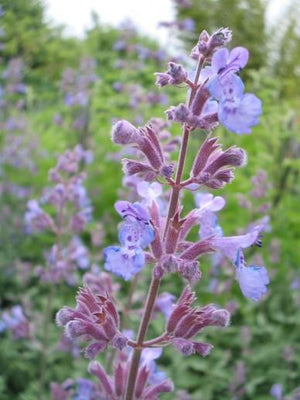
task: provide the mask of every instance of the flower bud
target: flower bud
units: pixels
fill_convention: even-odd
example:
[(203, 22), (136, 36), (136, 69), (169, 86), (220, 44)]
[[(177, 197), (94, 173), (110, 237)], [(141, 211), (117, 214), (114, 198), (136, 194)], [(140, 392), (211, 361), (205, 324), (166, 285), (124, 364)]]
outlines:
[(190, 120), (191, 116), (190, 110), (188, 108), (185, 104), (180, 104), (177, 106), (173, 106), (169, 109), (166, 112), (168, 120), (172, 120), (183, 123), (187, 123)]
[(160, 173), (163, 177), (167, 178), (171, 178), (174, 172), (175, 165), (173, 164), (175, 163), (171, 163), (167, 165), (163, 165), (160, 169)]
[(109, 398), (113, 398), (113, 389), (110, 380), (109, 376), (106, 373), (102, 367), (99, 362), (93, 361), (89, 364), (88, 371), (88, 372), (95, 376), (99, 379), (100, 383), (107, 395), (109, 395)]
[(215, 158), (205, 169), (205, 172), (212, 174), (216, 173), (219, 170), (225, 167), (229, 168), (236, 167), (241, 167), (245, 165), (247, 161), (247, 155), (245, 151), (241, 148), (233, 147), (228, 148), (225, 152), (220, 152), (220, 155), (216, 157)]
[(223, 309), (217, 309), (212, 313), (211, 320), (211, 325), (223, 327), (227, 327), (229, 325), (230, 321), (230, 314), (227, 310)]
[(211, 344), (207, 343), (205, 343), (193, 342), (194, 346), (194, 350), (199, 354), (204, 357), (208, 355), (212, 349), (214, 347)]
[(206, 42), (208, 41), (210, 36), (209, 35), (207, 31), (206, 30), (202, 30), (202, 32), (201, 32), (199, 37), (199, 41), (203, 41)]
[(181, 338), (174, 338), (172, 341), (174, 347), (181, 353), (185, 356), (188, 356), (194, 353), (194, 347), (192, 342), (188, 340)]
[(65, 332), (68, 338), (73, 339), (74, 339), (83, 335), (87, 333), (86, 330), (86, 326), (80, 321), (70, 321), (66, 324), (66, 328)]
[(88, 346), (84, 349), (84, 356), (89, 359), (94, 359), (98, 354), (99, 353), (103, 351), (107, 348), (107, 341), (100, 341), (93, 343)]
[(172, 382), (168, 380), (165, 380), (153, 386), (146, 390), (144, 400), (151, 400), (156, 399), (159, 394), (162, 393), (171, 392), (174, 390), (174, 386)]
[(162, 258), (161, 263), (162, 267), (166, 273), (170, 273), (177, 272), (178, 270), (178, 260), (175, 256), (171, 254), (167, 254)]
[(187, 73), (183, 67), (182, 65), (173, 62), (169, 62), (168, 66), (169, 66), (168, 70), (164, 73), (155, 73), (156, 77), (156, 85), (161, 86), (165, 86), (169, 84), (172, 85), (177, 85), (182, 83), (186, 81), (187, 77)]
[(57, 312), (56, 317), (56, 324), (59, 326), (65, 326), (68, 322), (74, 318), (74, 310), (69, 307), (66, 307), (66, 306)]
[(209, 42), (210, 49), (214, 49), (220, 47), (226, 46), (231, 40), (232, 38), (232, 32), (230, 29), (226, 28), (221, 28), (219, 29), (211, 35)]
[(180, 273), (191, 285), (197, 282), (201, 277), (201, 272), (199, 269), (199, 262), (195, 260), (191, 260), (193, 261), (184, 261), (180, 263), (179, 271)]
[(120, 120), (113, 126), (112, 133), (112, 141), (117, 144), (127, 144), (134, 143), (136, 140), (139, 134), (138, 130), (130, 123), (128, 121), (124, 120)]
[(170, 76), (166, 73), (155, 73), (156, 79), (155, 84), (160, 87), (162, 87), (168, 85), (170, 82)]
[(111, 344), (113, 347), (119, 350), (121, 350), (126, 347), (128, 340), (123, 334), (119, 333), (120, 334), (116, 334), (113, 338)]

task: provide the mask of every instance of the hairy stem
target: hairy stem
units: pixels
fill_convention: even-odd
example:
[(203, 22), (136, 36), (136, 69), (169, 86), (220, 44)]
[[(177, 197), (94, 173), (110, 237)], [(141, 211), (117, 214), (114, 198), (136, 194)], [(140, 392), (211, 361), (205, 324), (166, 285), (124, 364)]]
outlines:
[[(146, 302), (144, 314), (140, 325), (138, 334), (137, 339), (137, 345), (142, 346), (145, 337), (147, 332), (150, 320), (153, 310), (155, 302), (159, 289), (160, 283), (160, 279), (153, 277), (151, 283), (148, 293), (148, 296)], [(133, 355), (128, 379), (126, 392), (125, 396), (125, 400), (132, 400), (134, 395), (135, 386), (139, 363), (141, 356), (142, 348), (137, 346), (133, 351)]]
[[(183, 128), (183, 137), (180, 150), (177, 172), (176, 173), (175, 185), (173, 186), (172, 191), (166, 223), (164, 234), (164, 238), (165, 238), (170, 221), (173, 217), (176, 211), (179, 197), (179, 194), (181, 189), (180, 184), (183, 172), (186, 156), (189, 138), (190, 129), (184, 123)], [(205, 59), (202, 55), (199, 60), (197, 69), (193, 85), (191, 89), (189, 97), (187, 99), (187, 106), (190, 107), (195, 96), (200, 75)]]

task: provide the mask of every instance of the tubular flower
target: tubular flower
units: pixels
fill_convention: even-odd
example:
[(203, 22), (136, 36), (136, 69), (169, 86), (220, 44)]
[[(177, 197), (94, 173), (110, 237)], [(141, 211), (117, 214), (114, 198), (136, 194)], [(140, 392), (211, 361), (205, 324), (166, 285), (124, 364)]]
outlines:
[(142, 269), (145, 264), (145, 256), (143, 248), (148, 246), (154, 239), (154, 231), (149, 222), (149, 216), (147, 210), (140, 203), (131, 203), (124, 201), (120, 201), (116, 203), (116, 210), (124, 219), (119, 228), (119, 239), (121, 246), (110, 246), (106, 248), (104, 253), (105, 261), (105, 269), (126, 280), (128, 280)]
[(246, 266), (244, 260), (243, 254), (240, 248), (238, 252), (236, 262), (235, 261), (237, 279), (239, 283), (240, 288), (244, 296), (254, 301), (260, 300), (267, 292), (266, 286), (270, 283), (267, 271), (265, 267), (258, 266), (252, 265)]

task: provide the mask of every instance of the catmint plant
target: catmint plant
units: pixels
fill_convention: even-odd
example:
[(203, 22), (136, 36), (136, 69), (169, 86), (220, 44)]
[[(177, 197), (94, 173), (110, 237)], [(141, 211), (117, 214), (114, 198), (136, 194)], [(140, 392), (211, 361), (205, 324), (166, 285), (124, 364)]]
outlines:
[[(51, 185), (45, 189), (40, 199), (32, 199), (28, 202), (25, 217), (25, 229), (27, 233), (32, 235), (46, 231), (51, 232), (53, 239), (53, 244), (51, 248), (45, 251), (46, 266), (36, 266), (35, 273), (48, 288), (43, 326), (43, 334), (41, 346), (41, 359), (40, 396), (43, 389), (45, 380), (46, 360), (49, 343), (48, 333), (50, 320), (52, 312), (54, 294), (56, 286), (63, 282), (71, 286), (75, 285), (77, 281), (77, 269), (85, 271), (90, 267), (89, 253), (79, 236), (86, 228), (87, 224), (91, 221), (92, 213), (91, 203), (84, 185), (86, 174), (83, 170), (83, 166), (90, 162), (92, 158), (91, 152), (83, 149), (81, 145), (77, 145), (73, 150), (67, 150), (59, 156), (55, 167), (49, 171), (49, 180)], [(76, 354), (77, 344), (65, 337), (60, 341), (64, 351), (68, 347), (71, 352)]]
[[(37, 267), (36, 272), (42, 281), (51, 282), (55, 284), (64, 281), (69, 284), (74, 285), (76, 281), (75, 273), (77, 268), (85, 271), (89, 265), (89, 258), (88, 251), (79, 236), (86, 228), (92, 217), (92, 208), (91, 203), (84, 185), (84, 180), (87, 178), (85, 172), (81, 171), (82, 166), (90, 162), (92, 158), (91, 152), (83, 149), (81, 145), (77, 145), (73, 150), (68, 150), (58, 158), (57, 166), (49, 171), (49, 181), (53, 185), (46, 188), (39, 200), (33, 199), (29, 200), (27, 204), (27, 210), (25, 214), (25, 224), (27, 234), (33, 234), (47, 230), (51, 232), (55, 238), (53, 246), (45, 253), (47, 264), (47, 268)], [(54, 215), (46, 210), (55, 209)]]
[[(108, 291), (99, 293), (86, 282), (77, 295), (75, 308), (65, 306), (56, 315), (57, 324), (64, 327), (65, 334), (72, 339), (83, 339), (85, 344), (84, 353), (87, 358), (92, 359), (88, 369), (91, 374), (96, 376), (104, 398), (114, 400), (157, 400), (161, 393), (173, 391), (174, 385), (163, 373), (158, 371), (155, 362), (165, 346), (171, 346), (184, 357), (196, 354), (205, 358), (211, 351), (214, 345), (201, 340), (201, 332), (208, 326), (223, 328), (229, 325), (230, 317), (228, 310), (219, 308), (216, 304), (197, 305), (195, 291), (201, 277), (199, 258), (207, 254), (216, 254), (232, 263), (232, 271), (244, 296), (256, 302), (266, 294), (269, 280), (265, 266), (247, 265), (244, 256), (244, 249), (256, 245), (261, 246), (261, 233), (264, 224), (254, 224), (244, 234), (226, 237), (216, 221), (216, 215), (225, 205), (225, 200), (220, 196), (215, 196), (207, 191), (223, 188), (233, 180), (235, 170), (245, 165), (247, 158), (245, 150), (234, 146), (224, 148), (213, 130), (220, 124), (235, 134), (249, 134), (258, 121), (261, 113), (261, 101), (253, 94), (244, 93), (244, 85), (238, 73), (246, 66), (249, 54), (246, 48), (236, 47), (230, 51), (225, 48), (231, 39), (231, 30), (222, 28), (210, 35), (204, 30), (190, 56), (197, 64), (195, 73), (190, 73), (180, 64), (170, 62), (166, 71), (156, 73), (156, 83), (160, 88), (169, 85), (188, 89), (186, 102), (169, 108), (166, 112), (167, 118), (171, 123), (179, 123), (182, 128), (182, 139), (177, 163), (171, 160), (168, 152), (164, 148), (157, 124), (151, 123), (139, 128), (124, 120), (117, 121), (112, 130), (112, 139), (115, 144), (135, 149), (130, 158), (123, 159), (123, 172), (128, 177), (137, 177), (136, 194), (141, 197), (140, 201), (131, 202), (123, 199), (116, 202), (115, 209), (122, 221), (119, 226), (118, 243), (106, 247), (104, 254), (104, 269), (122, 280), (136, 282), (137, 275), (150, 270), (152, 278), (144, 304), (137, 336), (123, 330), (116, 299)], [(184, 283), (181, 294), (177, 300), (173, 293), (160, 292), (161, 281), (172, 279), (171, 274), (178, 274)], [(165, 316), (165, 322), (159, 335), (151, 338), (147, 336), (152, 317), (160, 312)], [(113, 373), (95, 360), (98, 354), (109, 348), (114, 349)], [(195, 191), (199, 192), (198, 207), (188, 212), (183, 208), (184, 191)], [(188, 149), (189, 135), (200, 135), (199, 130), (205, 138), (199, 149)], [(194, 160), (186, 178), (184, 169), (188, 151)], [(198, 225), (200, 237), (195, 241), (191, 241), (191, 230)]]
[(90, 144), (90, 113), (92, 100), (93, 88), (95, 84), (99, 79), (95, 72), (96, 66), (96, 61), (90, 57), (83, 57), (78, 68), (66, 68), (63, 72), (60, 87), (64, 97), (64, 101), (65, 109), (63, 113), (54, 115), (53, 119), (55, 124), (61, 127), (67, 127), (70, 138), (69, 143), (78, 143), (87, 148)]

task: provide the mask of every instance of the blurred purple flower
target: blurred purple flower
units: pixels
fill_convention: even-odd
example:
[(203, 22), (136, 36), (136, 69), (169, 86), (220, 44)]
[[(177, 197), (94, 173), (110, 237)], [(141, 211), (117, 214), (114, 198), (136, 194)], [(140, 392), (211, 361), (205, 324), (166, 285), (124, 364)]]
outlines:
[(172, 313), (174, 302), (176, 298), (175, 296), (169, 293), (165, 292), (163, 293), (161, 293), (157, 298), (155, 305), (155, 309), (157, 309), (162, 312), (166, 320), (167, 319), (168, 319), (171, 313)]
[(30, 326), (28, 321), (24, 314), (21, 305), (16, 305), (11, 308), (10, 311), (4, 311), (2, 314), (2, 327), (6, 329), (11, 333), (13, 340), (17, 340), (27, 338), (29, 338), (30, 334)]
[(277, 400), (282, 400), (283, 396), (283, 386), (281, 384), (277, 383), (271, 387), (270, 394), (273, 397)]

